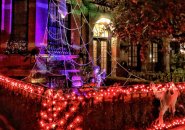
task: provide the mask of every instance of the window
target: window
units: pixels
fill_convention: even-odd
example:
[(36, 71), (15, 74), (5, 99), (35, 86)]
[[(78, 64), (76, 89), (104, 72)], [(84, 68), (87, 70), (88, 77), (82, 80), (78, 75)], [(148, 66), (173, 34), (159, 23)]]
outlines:
[(101, 70), (105, 69), (106, 71), (107, 69), (107, 42), (105, 41), (101, 41)]
[(154, 44), (150, 44), (150, 53), (149, 57), (150, 59), (150, 63), (154, 63), (158, 62), (158, 47), (157, 43), (152, 43)]
[(93, 30), (94, 36), (95, 37), (108, 37), (109, 35), (108, 31), (106, 27), (106, 25), (110, 24), (112, 22), (110, 20), (105, 18), (101, 18), (101, 19), (97, 21), (95, 25)]
[[(51, 1), (49, 4), (49, 9), (48, 14), (49, 12), (48, 23), (48, 45), (49, 50), (55, 52), (53, 53), (68, 54), (70, 53), (67, 45), (66, 44), (70, 43), (70, 32), (65, 28), (71, 28), (69, 27), (70, 23), (70, 19), (69, 21), (70, 16), (66, 15), (65, 17), (61, 16), (61, 15), (58, 10), (58, 7), (56, 5), (60, 6), (58, 2), (56, 1)], [(67, 5), (69, 11), (69, 4), (68, 6)]]
[(132, 67), (136, 67), (137, 65), (137, 45), (130, 44), (132, 45), (129, 47), (128, 58), (128, 65)]
[(97, 65), (97, 41), (95, 40), (93, 40), (93, 60), (95, 65)]

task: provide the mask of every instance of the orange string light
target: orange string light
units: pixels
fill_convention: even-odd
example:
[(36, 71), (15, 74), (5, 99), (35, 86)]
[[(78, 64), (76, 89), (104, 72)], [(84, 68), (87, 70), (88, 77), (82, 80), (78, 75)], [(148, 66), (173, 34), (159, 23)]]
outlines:
[[(105, 89), (101, 89), (98, 91), (88, 92), (87, 91), (85, 96), (78, 96), (73, 93), (69, 94), (65, 94), (62, 92), (58, 92), (51, 89), (46, 89), (48, 90), (44, 91), (44, 88), (39, 86), (35, 86), (31, 84), (25, 83), (21, 81), (16, 80), (0, 75), (0, 86), (4, 88), (5, 89), (18, 93), (26, 97), (26, 99), (28, 95), (32, 99), (34, 94), (35, 96), (34, 100), (35, 99), (40, 99), (41, 97), (45, 100), (42, 100), (42, 109), (40, 112), (40, 125), (42, 129), (53, 129), (57, 127), (73, 128), (81, 130), (80, 129), (79, 125), (82, 121), (83, 123), (83, 118), (78, 114), (74, 118), (73, 116), (79, 109), (79, 105), (85, 102), (84, 101), (84, 100), (89, 99), (94, 99), (95, 103), (99, 103), (103, 101), (103, 99), (106, 100), (111, 99), (120, 95), (126, 95), (137, 94), (139, 93), (146, 94), (154, 91), (149, 86), (145, 85), (133, 85), (132, 87), (126, 88), (119, 86), (110, 87)], [(174, 127), (180, 125), (184, 125), (185, 123), (185, 118), (181, 118), (183, 119), (174, 120), (170, 123), (168, 123), (161, 125), (156, 125), (152, 126), (154, 130), (155, 129), (165, 129)], [(169, 88), (173, 88), (173, 84), (167, 83), (165, 84), (156, 84), (158, 92), (159, 91), (165, 91)], [(176, 84), (176, 86), (179, 90), (185, 90), (185, 83), (180, 83)], [(66, 124), (69, 118), (73, 118), (72, 122), (67, 125), (68, 124)], [(70, 107), (69, 111), (65, 111), (68, 105)], [(64, 115), (61, 119), (61, 114), (59, 113), (64, 113), (65, 117)]]

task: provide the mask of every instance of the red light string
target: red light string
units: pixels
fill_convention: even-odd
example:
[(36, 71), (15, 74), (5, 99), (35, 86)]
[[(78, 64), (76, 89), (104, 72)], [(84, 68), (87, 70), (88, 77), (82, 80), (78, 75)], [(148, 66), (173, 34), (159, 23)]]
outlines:
[[(13, 79), (0, 75), (0, 85), (1, 87), (10, 91), (13, 91), (14, 93), (18, 93), (22, 95), (26, 98), (37, 99), (37, 100), (42, 98), (42, 108), (40, 112), (40, 118), (41, 118), (39, 122), (42, 129), (53, 129), (58, 128), (73, 129), (77, 129), (81, 130), (82, 128), (80, 126), (83, 121), (83, 118), (82, 113), (78, 113), (80, 104), (83, 107), (86, 103), (85, 104), (85, 100), (94, 99), (94, 104), (100, 103), (104, 100), (111, 101), (114, 97), (118, 97), (120, 95), (142, 94), (146, 94), (152, 92), (154, 92), (153, 91), (149, 85), (134, 85), (130, 87), (124, 87), (124, 88), (118, 85), (114, 85), (113, 87), (103, 88), (99, 89), (99, 91), (94, 91), (86, 92), (85, 96), (80, 96), (76, 95), (73, 93), (66, 94), (61, 90), (55, 91), (52, 89), (48, 89), (45, 91), (43, 87), (37, 86)], [(154, 129), (158, 129), (171, 128), (179, 125), (183, 125), (185, 122), (185, 118), (181, 118), (183, 119), (176, 119), (169, 123), (164, 124), (160, 125), (155, 125), (151, 127)], [(157, 89), (157, 91), (165, 91), (171, 87), (172, 87), (173, 83), (167, 83), (163, 84), (155, 84)], [(177, 83), (176, 86), (179, 90), (185, 90), (185, 83)]]

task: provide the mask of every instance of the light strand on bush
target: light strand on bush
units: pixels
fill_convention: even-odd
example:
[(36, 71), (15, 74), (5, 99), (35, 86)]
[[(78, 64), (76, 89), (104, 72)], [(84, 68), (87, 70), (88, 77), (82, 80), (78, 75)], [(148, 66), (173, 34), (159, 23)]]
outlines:
[[(21, 95), (26, 98), (29, 98), (37, 100), (42, 98), (42, 108), (40, 112), (40, 124), (41, 128), (45, 129), (64, 128), (66, 129), (71, 128), (77, 128), (81, 130), (80, 125), (83, 121), (83, 117), (80, 112), (78, 114), (79, 109), (85, 105), (86, 105), (85, 99), (86, 100), (93, 99), (95, 104), (100, 103), (101, 103), (105, 100), (110, 101), (112, 101), (113, 98), (118, 97), (121, 95), (125, 96), (129, 96), (135, 94), (145, 94), (152, 93), (153, 90), (150, 87), (150, 85), (133, 85), (127, 88), (124, 88), (118, 85), (114, 85), (107, 88), (102, 88), (98, 91), (85, 92), (85, 94), (83, 95), (76, 95), (73, 93), (64, 94), (62, 90), (55, 91), (52, 89), (47, 89), (44, 93), (44, 88), (39, 86), (35, 86), (31, 84), (25, 83), (21, 81), (12, 79), (4, 76), (0, 75), (0, 86), (4, 89), (8, 90)], [(185, 122), (185, 118), (181, 118), (183, 119), (176, 119), (174, 120), (170, 123), (166, 123), (162, 125), (157, 125), (151, 126), (155, 129), (165, 129), (174, 127), (179, 125), (183, 125)], [(173, 87), (174, 83), (166, 83), (162, 84), (156, 84), (157, 91), (161, 92)], [(176, 86), (179, 90), (185, 90), (185, 83), (177, 83)]]

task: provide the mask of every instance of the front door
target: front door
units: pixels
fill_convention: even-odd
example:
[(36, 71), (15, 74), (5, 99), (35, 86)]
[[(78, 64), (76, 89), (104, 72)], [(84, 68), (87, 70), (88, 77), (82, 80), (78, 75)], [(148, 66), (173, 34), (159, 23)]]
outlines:
[(105, 69), (107, 73), (109, 69), (107, 68), (111, 68), (111, 64), (109, 64), (110, 59), (109, 58), (109, 53), (108, 55), (109, 49), (108, 50), (109, 46), (109, 41), (108, 43), (107, 39), (94, 39), (93, 42), (93, 55), (94, 65), (98, 65), (101, 69), (101, 70)]

